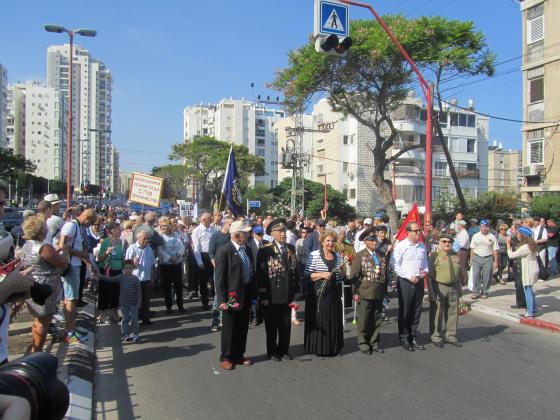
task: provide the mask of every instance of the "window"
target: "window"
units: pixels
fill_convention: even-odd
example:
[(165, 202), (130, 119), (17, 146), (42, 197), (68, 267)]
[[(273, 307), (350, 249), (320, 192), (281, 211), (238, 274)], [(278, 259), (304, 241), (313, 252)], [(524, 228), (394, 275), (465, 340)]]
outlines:
[(265, 139), (263, 138), (257, 138), (257, 144), (260, 145), (265, 145)]
[(319, 174), (323, 173), (323, 165), (317, 165), (317, 169), (318, 175), (319, 177)]
[(531, 44), (540, 41), (544, 39), (545, 30), (544, 25), (544, 4), (540, 4), (527, 10), (527, 44)]
[(343, 173), (347, 173), (348, 171), (348, 162), (343, 162)]
[(467, 153), (476, 153), (475, 146), (476, 148), (476, 140), (474, 139), (467, 139)]
[(355, 199), (356, 197), (356, 190), (354, 189), (350, 189), (349, 192), (349, 199)]
[(264, 157), (265, 157), (265, 150), (263, 149), (257, 149), (256, 152), (257, 156)]
[(256, 122), (256, 127), (265, 127), (265, 120), (259, 119), (257, 119)]
[(472, 128), (476, 127), (476, 116), (474, 115), (468, 115), (468, 123), (467, 121), (468, 127), (472, 127)]
[(346, 145), (348, 144), (348, 135), (344, 135), (343, 138), (343, 144)]
[(535, 130), (528, 131), (527, 135), (528, 145), (527, 144), (528, 152), (528, 164), (544, 164), (544, 141), (543, 143), (544, 135), (544, 129), (539, 129)]
[(435, 161), (434, 164), (434, 175), (439, 176), (447, 176), (447, 162), (439, 161)]
[(529, 80), (529, 103), (533, 103), (545, 100), (544, 99), (544, 77), (540, 77), (535, 79)]

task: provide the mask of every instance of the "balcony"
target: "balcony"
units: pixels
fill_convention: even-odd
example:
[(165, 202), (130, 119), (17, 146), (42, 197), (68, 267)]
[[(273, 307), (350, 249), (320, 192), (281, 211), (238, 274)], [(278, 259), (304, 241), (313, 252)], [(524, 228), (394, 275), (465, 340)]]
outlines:
[(458, 178), (480, 179), (480, 174), (479, 169), (475, 169), (473, 170), (457, 170), (457, 174)]

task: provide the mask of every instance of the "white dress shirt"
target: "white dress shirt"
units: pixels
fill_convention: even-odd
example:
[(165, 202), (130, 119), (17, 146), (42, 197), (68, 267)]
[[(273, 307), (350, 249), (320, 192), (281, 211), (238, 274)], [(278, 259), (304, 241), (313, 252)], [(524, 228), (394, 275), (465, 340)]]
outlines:
[(420, 241), (413, 245), (407, 238), (395, 245), (394, 254), (395, 270), (398, 276), (410, 280), (414, 277), (417, 277), (428, 272), (428, 266), (426, 250), (423, 244)]
[(210, 226), (206, 227), (200, 223), (193, 231), (192, 235), (193, 251), (198, 265), (202, 267), (203, 263), (201, 253), (208, 253), (208, 248), (209, 242), (211, 235), (215, 232), (214, 228)]
[(470, 247), (470, 239), (468, 233), (465, 229), (461, 229), (456, 235), (456, 238), (455, 238), (458, 242), (460, 246), (461, 249), (467, 249), (467, 251)]

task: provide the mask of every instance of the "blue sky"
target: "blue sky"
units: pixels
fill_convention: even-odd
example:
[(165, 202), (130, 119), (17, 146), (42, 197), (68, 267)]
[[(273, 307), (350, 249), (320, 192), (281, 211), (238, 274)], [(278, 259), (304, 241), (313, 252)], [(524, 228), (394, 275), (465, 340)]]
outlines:
[[(69, 28), (86, 27), (98, 30), (97, 38), (77, 38), (76, 42), (88, 49), (94, 57), (101, 58), (113, 73), (113, 141), (121, 152), (121, 169), (147, 171), (154, 166), (164, 164), (171, 145), (182, 140), (182, 111), (185, 106), (216, 101), (223, 97), (252, 99), (253, 94), (276, 95), (265, 87), (273, 79), (275, 71), (285, 66), (287, 52), (306, 42), (313, 29), (313, 0), (216, 0), (212, 1), (170, 0), (153, 1), (143, 0), (56, 0), (20, 0), (3, 2), (2, 13), (0, 61), (8, 69), (9, 82), (46, 79), (46, 50), (49, 45), (65, 43), (68, 37), (44, 32), (43, 24), (52, 22)], [(498, 54), (497, 76), (491, 79), (457, 87), (470, 81), (455, 80), (442, 87), (455, 88), (447, 92), (450, 98), (457, 97), (463, 106), (472, 97), (478, 111), (520, 120), (522, 102), (521, 79), (521, 22), (519, 4), (513, 0), (377, 0), (370, 2), (379, 13), (402, 13), (408, 17), (427, 15), (441, 15), (453, 19), (472, 20), (485, 35), (490, 48)], [(504, 122), (492, 119), (490, 130), (491, 139), (503, 142), (506, 148), (520, 148), (520, 124)], [(352, 7), (351, 18), (370, 18), (369, 13)], [(251, 81), (257, 83), (253, 92), (250, 86)]]

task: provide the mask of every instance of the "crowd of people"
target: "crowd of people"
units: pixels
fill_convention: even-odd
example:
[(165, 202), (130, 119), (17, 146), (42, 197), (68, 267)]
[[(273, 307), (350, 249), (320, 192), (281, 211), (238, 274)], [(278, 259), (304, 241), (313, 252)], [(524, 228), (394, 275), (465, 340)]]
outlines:
[[(185, 301), (199, 301), (203, 310), (209, 312), (209, 331), (221, 333), (220, 365), (227, 370), (252, 363), (245, 355), (249, 326), (265, 325), (267, 359), (278, 361), (289, 360), (291, 327), (304, 323), (304, 348), (306, 353), (327, 357), (340, 355), (344, 345), (344, 294), (350, 292), (357, 312), (357, 345), (364, 354), (384, 353), (380, 331), (389, 303), (389, 294), (396, 292), (398, 307), (398, 335), (402, 348), (407, 351), (425, 350), (418, 331), (424, 299), (430, 301), (429, 322), (431, 342), (437, 347), (461, 345), (457, 332), (459, 305), (464, 285), (469, 287), (472, 299), (486, 299), (493, 283), (515, 282), (516, 300), (512, 306), (526, 309), (525, 317), (539, 316), (532, 285), (557, 273), (558, 228), (553, 220), (513, 219), (509, 225), (500, 220), (493, 228), (487, 219), (465, 221), (459, 212), (452, 223), (408, 223), (400, 240), (395, 241), (386, 217), (352, 219), (341, 225), (332, 220), (314, 220), (294, 216), (287, 220), (270, 215), (247, 218), (226, 213), (202, 212), (196, 220), (171, 214), (159, 217), (155, 213), (115, 212), (110, 208), (103, 214), (79, 205), (59, 214), (61, 199), (50, 193), (37, 205), (37, 212), (26, 212), (22, 226), (14, 229), (22, 268), (32, 268), (33, 281), (49, 285), (53, 291), (43, 305), (27, 300), (29, 311), (34, 317), (31, 351), (42, 351), (48, 332), (71, 344), (87, 341), (89, 336), (75, 327), (77, 308), (84, 305), (83, 294), (86, 286), (97, 294), (97, 322), (102, 325), (120, 321), (123, 343), (140, 343), (140, 325), (152, 325), (155, 313), (150, 306), (153, 284), (161, 286), (167, 315), (185, 312)], [(306, 302), (302, 312), (298, 303), (301, 297)]]

